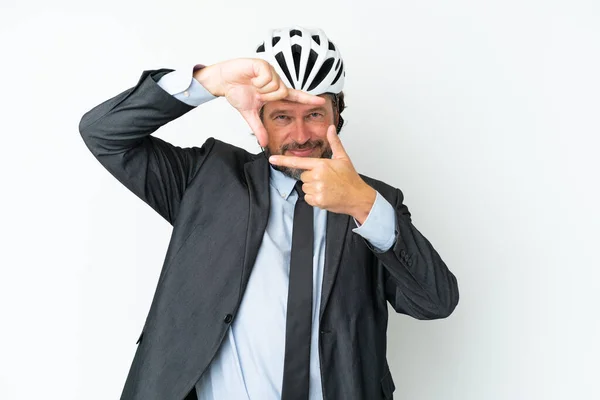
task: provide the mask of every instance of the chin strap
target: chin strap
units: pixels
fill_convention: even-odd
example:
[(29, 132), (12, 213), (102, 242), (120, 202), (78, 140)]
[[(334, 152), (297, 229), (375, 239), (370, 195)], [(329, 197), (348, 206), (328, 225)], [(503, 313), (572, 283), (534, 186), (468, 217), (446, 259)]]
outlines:
[(336, 128), (337, 133), (339, 136), (342, 127), (344, 123), (344, 120), (342, 116), (338, 113), (338, 117), (339, 119), (338, 124)]

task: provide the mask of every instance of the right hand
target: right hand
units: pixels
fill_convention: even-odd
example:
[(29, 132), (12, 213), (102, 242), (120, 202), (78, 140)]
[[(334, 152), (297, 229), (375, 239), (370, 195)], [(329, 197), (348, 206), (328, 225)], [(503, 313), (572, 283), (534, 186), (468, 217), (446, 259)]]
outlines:
[(233, 107), (237, 109), (255, 134), (261, 147), (267, 147), (268, 139), (266, 130), (260, 119), (259, 111), (266, 102), (285, 100), (313, 105), (321, 105), (325, 102), (324, 98), (286, 87), (272, 66), (266, 61), (259, 59), (235, 59), (205, 67), (195, 72), (193, 77), (200, 82), (213, 96), (224, 96)]

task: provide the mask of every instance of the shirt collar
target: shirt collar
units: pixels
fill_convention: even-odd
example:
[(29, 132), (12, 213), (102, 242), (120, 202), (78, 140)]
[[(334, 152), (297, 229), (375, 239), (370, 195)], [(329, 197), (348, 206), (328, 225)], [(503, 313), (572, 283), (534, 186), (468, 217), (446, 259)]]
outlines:
[(270, 178), (271, 185), (277, 190), (281, 197), (287, 200), (290, 195), (294, 189), (295, 183), (298, 181), (294, 179), (277, 170), (270, 166), (271, 171)]

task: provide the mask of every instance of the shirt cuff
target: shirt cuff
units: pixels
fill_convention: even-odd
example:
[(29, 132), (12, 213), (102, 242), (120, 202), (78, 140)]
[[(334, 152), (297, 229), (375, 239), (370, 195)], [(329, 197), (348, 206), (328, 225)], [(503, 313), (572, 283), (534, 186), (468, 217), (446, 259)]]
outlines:
[(396, 230), (396, 220), (394, 208), (386, 199), (377, 192), (375, 201), (364, 223), (361, 225), (354, 219), (357, 227), (352, 230), (366, 239), (378, 252), (384, 252), (390, 249), (396, 240), (397, 233)]
[[(195, 107), (207, 102), (216, 98), (193, 77), (188, 70), (182, 69), (178, 69), (163, 76), (157, 83), (161, 88), (179, 100), (191, 106)], [(195, 70), (205, 67), (201, 65), (196, 65), (193, 70)]]

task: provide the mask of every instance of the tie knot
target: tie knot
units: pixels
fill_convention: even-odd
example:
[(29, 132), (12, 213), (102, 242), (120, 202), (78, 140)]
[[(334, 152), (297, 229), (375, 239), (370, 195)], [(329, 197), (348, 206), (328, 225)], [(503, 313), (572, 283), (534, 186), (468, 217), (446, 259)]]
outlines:
[(298, 180), (295, 185), (295, 189), (298, 195), (299, 199), (300, 200), (304, 200), (304, 196), (305, 194), (302, 189), (303, 182)]

